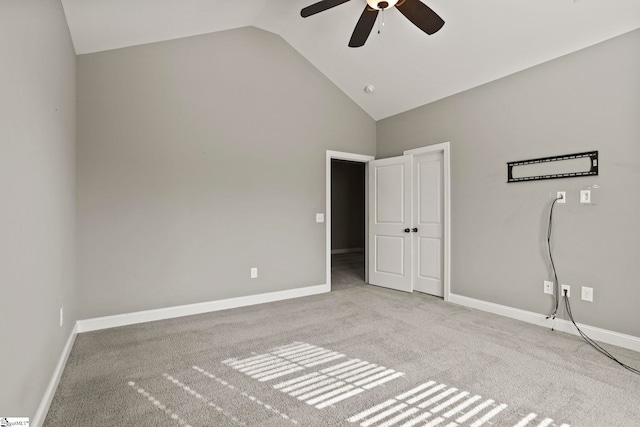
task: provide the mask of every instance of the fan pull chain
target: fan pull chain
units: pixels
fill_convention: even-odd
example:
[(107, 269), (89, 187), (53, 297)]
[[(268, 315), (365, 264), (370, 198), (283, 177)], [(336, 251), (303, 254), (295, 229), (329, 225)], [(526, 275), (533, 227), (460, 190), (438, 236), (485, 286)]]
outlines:
[(379, 13), (378, 26), (378, 34), (381, 34), (381, 27), (385, 26), (384, 25), (384, 13), (385, 9), (382, 9), (380, 15)]

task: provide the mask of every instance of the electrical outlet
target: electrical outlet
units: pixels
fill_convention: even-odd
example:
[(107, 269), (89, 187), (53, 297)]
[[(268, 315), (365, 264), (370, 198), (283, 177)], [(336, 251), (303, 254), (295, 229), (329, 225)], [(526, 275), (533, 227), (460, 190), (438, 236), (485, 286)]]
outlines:
[(581, 190), (580, 193), (580, 203), (583, 204), (590, 204), (591, 202), (591, 194), (590, 190)]
[(570, 296), (570, 285), (561, 284), (561, 296), (565, 296), (565, 290), (566, 292), (566, 297), (569, 298)]
[(558, 204), (562, 204), (566, 203), (566, 192), (564, 191), (558, 191), (556, 197), (558, 199), (557, 202)]
[(251, 268), (250, 273), (250, 277), (253, 279), (258, 277), (258, 269), (256, 268)]
[(589, 287), (582, 286), (581, 291), (581, 299), (585, 301), (592, 302), (593, 302), (593, 288)]
[(324, 213), (316, 213), (316, 222), (319, 223), (323, 223), (324, 221)]
[(63, 325), (64, 317), (63, 307), (61, 307), (59, 313), (59, 319), (60, 327), (64, 326)]
[(553, 283), (555, 282), (545, 280), (544, 283), (544, 287), (543, 289), (545, 294), (549, 294), (553, 295)]

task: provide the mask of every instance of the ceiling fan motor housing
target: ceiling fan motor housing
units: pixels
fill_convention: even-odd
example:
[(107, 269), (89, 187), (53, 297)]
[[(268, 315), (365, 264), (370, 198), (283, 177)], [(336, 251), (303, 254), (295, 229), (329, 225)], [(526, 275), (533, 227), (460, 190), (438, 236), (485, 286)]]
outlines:
[(378, 10), (384, 10), (394, 6), (399, 1), (397, 0), (380, 1), (376, 0), (366, 0), (368, 5), (373, 9)]

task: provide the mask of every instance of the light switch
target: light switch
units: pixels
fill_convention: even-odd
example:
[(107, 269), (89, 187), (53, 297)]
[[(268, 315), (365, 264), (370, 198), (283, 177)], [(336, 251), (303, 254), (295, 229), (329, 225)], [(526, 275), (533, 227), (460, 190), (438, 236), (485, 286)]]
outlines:
[(316, 213), (316, 222), (319, 223), (323, 223), (324, 221), (324, 213)]

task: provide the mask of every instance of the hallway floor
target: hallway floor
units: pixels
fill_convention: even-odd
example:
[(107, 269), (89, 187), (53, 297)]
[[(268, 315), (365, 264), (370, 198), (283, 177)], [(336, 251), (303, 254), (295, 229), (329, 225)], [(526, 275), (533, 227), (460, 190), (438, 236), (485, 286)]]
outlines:
[(355, 253), (337, 254), (333, 254), (331, 262), (331, 276), (332, 285), (362, 284), (365, 283), (365, 252), (353, 252)]

